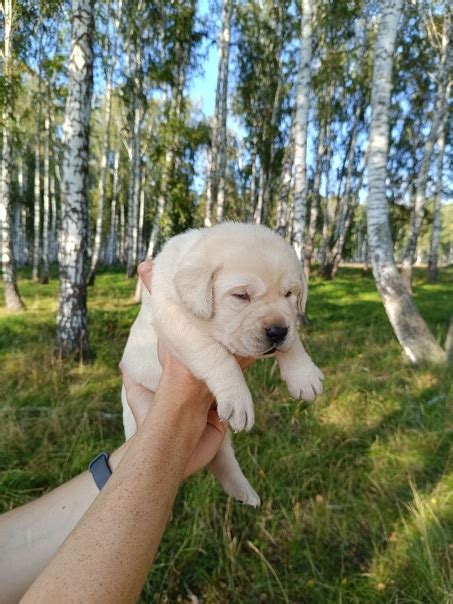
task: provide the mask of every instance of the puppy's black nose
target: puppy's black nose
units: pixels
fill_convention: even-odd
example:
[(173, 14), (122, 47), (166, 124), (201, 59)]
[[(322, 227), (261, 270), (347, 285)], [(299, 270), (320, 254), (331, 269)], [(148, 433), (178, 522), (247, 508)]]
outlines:
[(280, 344), (285, 338), (288, 332), (288, 328), (283, 326), (273, 325), (265, 330), (268, 337), (275, 345)]

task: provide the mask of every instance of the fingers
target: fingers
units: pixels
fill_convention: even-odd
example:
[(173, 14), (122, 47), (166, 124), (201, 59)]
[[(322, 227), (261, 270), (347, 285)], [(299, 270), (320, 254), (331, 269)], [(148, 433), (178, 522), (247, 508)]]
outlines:
[(211, 409), (209, 413), (206, 427), (192, 454), (187, 467), (184, 473), (184, 479), (207, 465), (214, 458), (222, 443), (227, 430), (227, 426), (221, 423), (215, 410)]
[(152, 264), (151, 260), (145, 260), (137, 266), (137, 271), (140, 278), (143, 283), (151, 294), (152, 272)]

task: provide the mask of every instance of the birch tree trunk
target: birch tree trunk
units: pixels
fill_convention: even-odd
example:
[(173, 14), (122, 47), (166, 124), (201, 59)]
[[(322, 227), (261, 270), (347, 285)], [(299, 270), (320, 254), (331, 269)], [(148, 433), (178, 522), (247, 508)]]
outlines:
[(222, 15), (222, 29), (219, 41), (219, 56), (215, 108), (213, 119), (210, 174), (209, 180), (211, 188), (207, 201), (208, 207), (207, 211), (210, 221), (211, 205), (215, 200), (216, 206), (216, 221), (220, 223), (223, 219), (225, 192), (227, 137), (227, 108), (230, 38), (230, 31), (233, 0), (224, 0)]
[(262, 220), (263, 203), (264, 197), (265, 176), (264, 172), (264, 168), (262, 164), (260, 164), (259, 172), (258, 187), (258, 195), (256, 207), (254, 213), (254, 222), (257, 224), (261, 224)]
[(447, 96), (449, 75), (452, 68), (452, 46), (449, 42), (449, 20), (446, 16), (444, 23), (444, 30), (442, 38), (441, 56), (437, 81), (437, 87), (435, 107), (431, 127), (424, 146), (423, 157), (416, 182), (415, 198), (410, 223), (410, 229), (408, 241), (402, 263), (401, 274), (409, 292), (412, 293), (412, 280), (413, 268), (418, 240), (424, 216), (425, 195), (433, 149), (439, 135), (439, 130), (442, 123), (444, 114), (447, 109), (448, 100)]
[(438, 142), (437, 159), (436, 190), (436, 195), (434, 205), (432, 230), (430, 243), (430, 247), (428, 271), (429, 282), (433, 283), (437, 282), (438, 276), (438, 257), (442, 226), (441, 214), (443, 182), (443, 165), (445, 146), (445, 120), (446, 114), (444, 114), (444, 122), (440, 130)]
[(118, 239), (117, 232), (117, 205), (118, 183), (119, 159), (119, 153), (117, 150), (114, 155), (113, 168), (112, 196), (110, 214), (110, 232), (107, 256), (107, 262), (110, 266), (117, 261), (117, 243)]
[(312, 22), (313, 0), (302, 0), (301, 36), (300, 41), (300, 62), (296, 93), (296, 108), (294, 128), (295, 149), (294, 160), (295, 171), (294, 182), (293, 242), (295, 250), (300, 261), (304, 261), (304, 235), (307, 207), (307, 134), (310, 91), (310, 68), (312, 57)]
[(211, 169), (212, 161), (212, 150), (208, 147), (207, 156), (206, 183), (206, 204), (204, 220), (204, 227), (210, 227), (212, 224), (212, 185), (211, 181), (212, 175)]
[(112, 102), (112, 87), (113, 73), (115, 68), (117, 52), (118, 34), (122, 10), (122, 0), (119, 0), (113, 24), (113, 34), (114, 40), (112, 50), (110, 47), (110, 35), (107, 35), (107, 40), (105, 49), (107, 62), (106, 83), (104, 112), (104, 125), (99, 186), (98, 215), (97, 215), (95, 237), (93, 252), (91, 260), (90, 273), (88, 279), (88, 285), (93, 287), (95, 280), (95, 276), (97, 264), (99, 260), (101, 248), (104, 222), (104, 211), (106, 195), (106, 189), (108, 169), (108, 162), (110, 151), (110, 137)]
[(318, 138), (316, 164), (315, 171), (312, 194), (310, 212), (310, 217), (307, 234), (307, 238), (305, 246), (304, 270), (307, 281), (309, 278), (314, 248), (314, 242), (319, 212), (320, 198), (320, 185), (323, 161), (323, 157), (325, 150), (324, 142), (326, 134), (326, 125), (325, 122), (320, 126)]
[(59, 245), (58, 241), (57, 228), (58, 219), (57, 212), (57, 205), (55, 185), (55, 177), (53, 171), (51, 171), (50, 176), (50, 195), (51, 215), (50, 236), (50, 240), (51, 244), (50, 251), (51, 262), (55, 262), (58, 258), (58, 249)]
[(383, 7), (376, 40), (371, 102), (372, 113), (369, 144), (368, 173), (367, 230), (374, 277), (387, 314), (397, 337), (410, 361), (414, 363), (425, 360), (436, 362), (445, 362), (446, 355), (434, 338), (418, 312), (410, 295), (396, 267), (393, 256), (393, 247), (389, 223), (389, 215), (386, 197), (386, 171), (389, 137), (389, 110), (392, 76), (392, 65), (397, 29), (401, 11), (402, 0), (385, 0)]
[(49, 107), (46, 109), (44, 135), (45, 136), (44, 145), (44, 159), (43, 182), (43, 224), (42, 239), (43, 243), (42, 250), (42, 256), (43, 264), (41, 280), (41, 284), (47, 284), (49, 281), (49, 231), (50, 209), (50, 124)]
[(88, 209), (87, 196), (88, 174), (89, 124), (91, 106), (93, 55), (92, 49), (94, 24), (92, 0), (72, 0), (72, 31), (71, 52), (69, 66), (69, 82), (63, 130), (64, 149), (63, 157), (61, 236), (59, 255), (60, 271), (60, 296), (57, 320), (56, 351), (60, 357), (74, 356), (84, 360), (89, 353), (86, 296), (86, 272), (88, 236)]
[(17, 285), (12, 243), (11, 204), (12, 137), (11, 133), (13, 118), (12, 73), (12, 41), (13, 9), (12, 0), (4, 0), (4, 9), (3, 20), (4, 34), (3, 62), (5, 91), (4, 96), (2, 116), (3, 133), (2, 139), (1, 176), (0, 221), (0, 241), (1, 263), (4, 286), (5, 303), (8, 310), (15, 311), (23, 310), (24, 306), (19, 293)]
[(39, 266), (41, 258), (41, 168), (40, 164), (41, 130), (41, 77), (39, 73), (39, 84), (37, 104), (36, 123), (35, 145), (34, 190), (34, 224), (33, 247), (33, 257), (32, 278), (34, 282), (38, 281), (39, 275)]
[(276, 230), (279, 235), (283, 237), (287, 236), (288, 225), (289, 203), (289, 196), (292, 180), (292, 175), (294, 151), (294, 142), (291, 137), (285, 150), (282, 172), (278, 196), (277, 203), (277, 207)]

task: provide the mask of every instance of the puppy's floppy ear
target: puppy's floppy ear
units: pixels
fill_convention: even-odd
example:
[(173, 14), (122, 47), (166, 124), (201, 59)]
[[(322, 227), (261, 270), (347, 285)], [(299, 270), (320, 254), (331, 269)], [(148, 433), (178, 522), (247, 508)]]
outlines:
[(300, 273), (301, 283), (302, 281), (302, 287), (297, 300), (297, 310), (300, 315), (305, 315), (306, 305), (308, 294), (308, 285), (303, 268)]
[(213, 269), (212, 266), (198, 266), (194, 264), (181, 267), (176, 273), (174, 280), (176, 288), (181, 299), (188, 310), (199, 319), (207, 320), (211, 318), (214, 310), (213, 299), (213, 287), (215, 275), (218, 268)]

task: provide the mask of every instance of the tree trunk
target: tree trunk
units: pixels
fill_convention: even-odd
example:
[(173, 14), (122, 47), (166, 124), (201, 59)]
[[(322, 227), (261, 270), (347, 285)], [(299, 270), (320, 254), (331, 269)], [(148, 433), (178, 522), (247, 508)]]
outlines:
[(213, 119), (210, 176), (211, 191), (210, 196), (211, 204), (215, 199), (216, 207), (216, 222), (221, 222), (223, 218), (225, 195), (227, 140), (227, 108), (228, 86), (231, 18), (232, 14), (232, 0), (224, 0), (222, 18), (222, 29), (219, 44), (219, 57), (215, 107)]
[(117, 243), (118, 239), (117, 234), (117, 203), (118, 181), (119, 153), (117, 150), (114, 154), (113, 167), (113, 172), (112, 193), (110, 213), (110, 233), (108, 242), (106, 263), (110, 265), (114, 264), (117, 260)]
[(313, 186), (311, 198), (310, 217), (305, 247), (304, 270), (307, 281), (309, 278), (314, 248), (314, 242), (319, 212), (320, 198), (320, 186), (322, 169), (323, 157), (325, 150), (326, 126), (325, 122), (319, 128), (317, 150), (316, 163)]
[(32, 278), (34, 282), (38, 281), (39, 275), (39, 266), (41, 258), (41, 177), (40, 156), (41, 134), (41, 79), (39, 74), (39, 87), (37, 103), (35, 145), (34, 189), (34, 225), (33, 248), (33, 257)]
[(402, 0), (385, 0), (383, 8), (376, 41), (371, 103), (372, 111), (369, 146), (368, 173), (367, 229), (374, 277), (387, 314), (397, 337), (410, 361), (414, 363), (424, 360), (443, 363), (446, 359), (445, 352), (441, 349), (418, 312), (397, 270), (394, 260), (385, 187), (386, 183), (386, 169), (388, 153), (389, 123), (389, 110), (392, 75), (392, 63), (398, 23), (401, 11)]
[(120, 236), (119, 247), (119, 256), (120, 262), (124, 264), (126, 261), (126, 222), (124, 202), (120, 204), (120, 227), (119, 232)]
[(257, 204), (255, 209), (254, 216), (254, 222), (257, 224), (261, 224), (262, 220), (263, 205), (264, 193), (264, 182), (265, 180), (264, 169), (262, 165), (260, 165), (259, 175), (258, 194)]
[(330, 224), (329, 207), (330, 180), (332, 157), (332, 145), (330, 144), (331, 124), (329, 123), (326, 129), (326, 143), (325, 166), (325, 175), (326, 179), (325, 194), (320, 200), (323, 221), (322, 224), (322, 237), (320, 261), (321, 267), (321, 271), (324, 272), (324, 268), (326, 264), (329, 241)]
[(131, 49), (134, 53), (133, 62), (134, 60), (134, 75), (133, 98), (131, 114), (130, 141), (131, 154), (130, 169), (130, 176), (128, 196), (127, 244), (127, 266), (126, 270), (128, 278), (135, 276), (138, 260), (138, 225), (139, 213), (140, 163), (140, 147), (141, 113), (140, 101), (139, 97), (142, 92), (143, 79), (141, 73), (142, 41), (138, 39), (135, 49), (132, 44)]
[(443, 178), (443, 165), (445, 146), (445, 113), (444, 122), (441, 127), (438, 141), (437, 160), (436, 189), (436, 195), (434, 205), (432, 230), (430, 244), (429, 262), (428, 269), (429, 282), (433, 283), (437, 282), (438, 276), (438, 257), (442, 226), (441, 211), (442, 204)]
[(108, 169), (108, 162), (110, 151), (110, 135), (112, 104), (112, 80), (116, 62), (118, 34), (122, 10), (122, 0), (119, 0), (113, 25), (113, 47), (110, 54), (110, 34), (106, 38), (106, 46), (105, 46), (107, 65), (106, 80), (104, 125), (99, 186), (98, 214), (97, 215), (94, 247), (91, 260), (90, 273), (88, 279), (88, 285), (93, 287), (95, 280), (95, 276), (97, 264), (99, 260), (102, 242), (104, 219), (104, 211), (106, 195), (106, 189)]
[(212, 226), (212, 185), (211, 181), (212, 175), (211, 169), (212, 161), (212, 153), (211, 149), (208, 149), (207, 154), (207, 159), (206, 182), (206, 204), (204, 222), (204, 227), (208, 227)]
[(92, 50), (94, 25), (92, 0), (72, 0), (72, 35), (68, 92), (63, 130), (64, 149), (63, 158), (61, 240), (59, 255), (60, 271), (60, 300), (57, 320), (56, 351), (60, 357), (74, 356), (82, 360), (88, 356), (89, 349), (88, 342), (86, 275), (88, 226), (88, 204), (87, 199), (89, 132), (89, 121), (91, 105), (93, 56)]
[(49, 230), (50, 208), (50, 182), (49, 178), (50, 170), (50, 124), (49, 107), (46, 111), (45, 122), (44, 161), (43, 180), (43, 227), (42, 238), (43, 242), (42, 253), (43, 266), (41, 280), (41, 284), (47, 284), (49, 281)]
[(288, 214), (289, 196), (292, 180), (292, 174), (294, 154), (294, 142), (291, 136), (285, 149), (282, 171), (279, 190), (277, 204), (277, 210), (276, 229), (277, 233), (283, 237), (287, 237), (288, 223)]
[(424, 216), (425, 195), (434, 144), (438, 140), (440, 128), (446, 112), (448, 103), (448, 82), (451, 71), (453, 54), (449, 39), (449, 19), (445, 18), (438, 75), (435, 108), (430, 131), (425, 142), (422, 159), (415, 185), (415, 198), (411, 216), (409, 235), (407, 244), (402, 263), (401, 274), (408, 290), (412, 295), (412, 280), (413, 268), (418, 240)]
[(302, 0), (301, 36), (300, 41), (300, 62), (296, 93), (296, 108), (294, 129), (295, 147), (294, 163), (295, 167), (294, 188), (293, 244), (299, 260), (303, 263), (304, 249), (304, 235), (307, 207), (307, 134), (310, 91), (310, 68), (312, 57), (312, 20), (313, 0)]
[(19, 311), (24, 308), (17, 285), (12, 243), (11, 212), (11, 192), (12, 148), (13, 99), (12, 84), (12, 45), (13, 9), (12, 0), (5, 0), (3, 5), (4, 11), (3, 17), (4, 39), (3, 70), (5, 89), (2, 116), (3, 133), (1, 165), (0, 229), (0, 253), (4, 287), (5, 303), (8, 310)]
[(50, 237), (50, 254), (51, 262), (55, 262), (58, 257), (58, 248), (59, 244), (58, 242), (57, 225), (58, 221), (57, 218), (57, 204), (55, 186), (55, 177), (53, 171), (51, 171), (50, 176), (50, 196), (51, 214)]
[(254, 213), (257, 201), (257, 156), (256, 149), (254, 146), (251, 156), (251, 169), (250, 192), (250, 207), (248, 215), (248, 219), (252, 220), (254, 216)]

